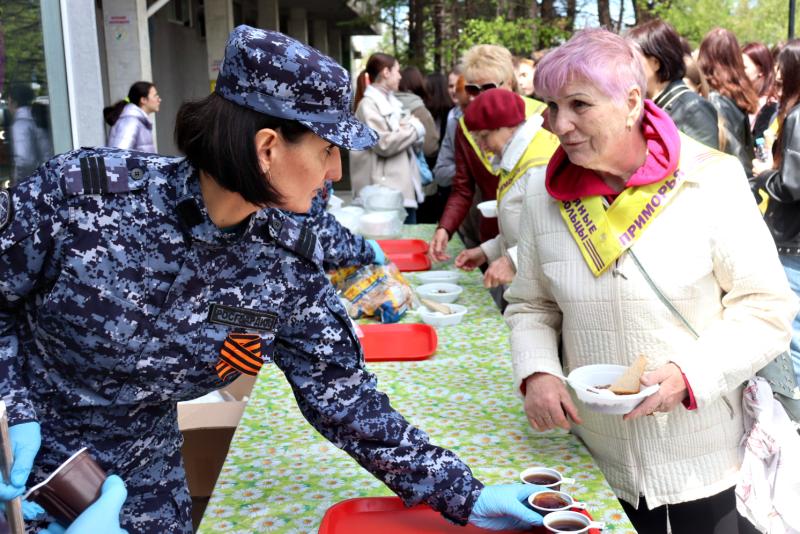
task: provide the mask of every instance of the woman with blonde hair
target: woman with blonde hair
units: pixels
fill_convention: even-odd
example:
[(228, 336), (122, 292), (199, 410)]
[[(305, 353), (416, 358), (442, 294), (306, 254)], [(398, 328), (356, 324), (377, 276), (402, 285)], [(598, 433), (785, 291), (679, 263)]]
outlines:
[[(489, 156), (483, 152), (467, 128), (462, 118), (456, 131), (455, 144), (456, 173), (453, 179), (453, 188), (429, 247), (430, 253), (434, 260), (443, 261), (450, 258), (445, 248), (451, 237), (467, 217), (477, 192), (484, 201), (497, 199), (499, 169), (493, 166)], [(492, 89), (515, 90), (515, 80), (512, 55), (506, 48), (496, 45), (475, 45), (464, 54), (461, 64), (462, 72), (465, 82), (464, 89), (469, 100), (467, 104), (483, 92)], [(499, 233), (497, 219), (480, 217), (478, 243), (494, 238)], [(544, 112), (545, 107), (541, 102), (525, 98), (525, 118)]]

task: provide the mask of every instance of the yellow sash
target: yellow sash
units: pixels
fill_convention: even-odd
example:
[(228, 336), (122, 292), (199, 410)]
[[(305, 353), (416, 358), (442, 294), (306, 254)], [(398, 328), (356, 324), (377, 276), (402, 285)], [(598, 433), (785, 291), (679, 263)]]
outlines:
[(638, 239), (655, 217), (661, 213), (683, 183), (683, 173), (677, 172), (673, 175), (656, 183), (624, 189), (606, 211), (603, 196), (592, 196), (572, 201), (563, 201), (560, 207), (561, 215), (587, 264), (595, 276), (599, 276)]
[(511, 188), (518, 179), (525, 175), (526, 172), (533, 167), (546, 165), (557, 147), (559, 142), (557, 137), (543, 128), (540, 128), (513, 169), (508, 172), (501, 171), (497, 191), (497, 199), (498, 203)]
[[(462, 131), (470, 145), (486, 169), (493, 175), (497, 174), (490, 161), (492, 154), (486, 154), (480, 149), (475, 140), (469, 131), (462, 116), (459, 120), (459, 124)], [(542, 112), (546, 106), (544, 103), (526, 97), (522, 97), (525, 103), (525, 113), (526, 119), (534, 114)]]
[(709, 149), (680, 133), (682, 157), (674, 174), (656, 183), (625, 189), (606, 210), (602, 196), (593, 196), (573, 201), (562, 202), (560, 207), (561, 215), (587, 264), (596, 277), (601, 274), (634, 243), (674, 197), (689, 175), (700, 176), (706, 167), (727, 156), (715, 150)]

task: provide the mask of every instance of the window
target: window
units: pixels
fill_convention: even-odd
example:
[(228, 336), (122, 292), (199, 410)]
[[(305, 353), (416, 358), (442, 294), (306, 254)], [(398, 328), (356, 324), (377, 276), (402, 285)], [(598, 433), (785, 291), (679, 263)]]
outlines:
[[(42, 29), (42, 10), (39, 3), (28, 0), (4, 0), (0, 9), (0, 186), (5, 187), (30, 175), (42, 163), (53, 156), (54, 150), (51, 103), (51, 87), (48, 77), (48, 73), (59, 72), (47, 66), (46, 55), (51, 48), (46, 47)], [(57, 94), (64, 95), (66, 91), (66, 80), (59, 77)], [(58, 6), (54, 5), (55, 13), (48, 12), (49, 19), (59, 18)], [(60, 64), (63, 70), (63, 51)], [(59, 32), (56, 39), (61, 39)]]

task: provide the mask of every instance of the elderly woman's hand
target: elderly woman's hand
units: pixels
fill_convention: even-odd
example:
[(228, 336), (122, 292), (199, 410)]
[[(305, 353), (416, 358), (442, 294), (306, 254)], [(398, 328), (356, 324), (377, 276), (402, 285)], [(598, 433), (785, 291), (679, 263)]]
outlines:
[(487, 288), (497, 287), (504, 284), (511, 284), (516, 273), (514, 266), (510, 258), (506, 256), (503, 256), (490, 263), (490, 265), (484, 274), (484, 286)]
[(562, 379), (547, 373), (536, 373), (526, 378), (525, 400), (524, 404), (526, 415), (532, 427), (539, 432), (559, 427), (569, 430), (570, 426), (568, 418), (580, 425), (582, 421)]
[(453, 264), (458, 268), (463, 270), (470, 271), (486, 263), (488, 259), (486, 255), (480, 247), (476, 247), (464, 250), (458, 254)]
[(643, 416), (650, 415), (655, 412), (669, 412), (684, 400), (688, 394), (688, 390), (680, 368), (675, 364), (671, 362), (653, 371), (643, 374), (641, 378), (642, 385), (647, 386), (660, 383), (660, 389), (641, 403), (638, 407), (623, 417), (624, 420), (631, 420)]

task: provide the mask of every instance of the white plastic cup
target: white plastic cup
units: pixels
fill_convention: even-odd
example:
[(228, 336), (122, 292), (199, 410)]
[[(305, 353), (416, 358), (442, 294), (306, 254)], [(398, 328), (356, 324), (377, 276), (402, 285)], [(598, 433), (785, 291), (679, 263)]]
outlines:
[[(554, 469), (545, 467), (532, 467), (524, 470), (520, 473), (520, 479), (522, 483), (538, 485), (553, 490), (560, 491), (562, 483), (567, 484), (571, 484), (575, 483), (575, 480), (571, 478), (565, 477), (558, 471)], [(538, 476), (549, 477), (553, 482), (539, 483), (531, 480), (532, 477)]]
[[(579, 534), (586, 533), (591, 529), (603, 529), (606, 525), (602, 522), (593, 521), (586, 516), (578, 512), (566, 511), (559, 511), (545, 515), (543, 523), (545, 528), (550, 532), (559, 534), (563, 533), (574, 534)], [(572, 525), (567, 529), (565, 523)]]
[[(528, 498), (528, 502), (531, 507), (542, 515), (560, 511), (567, 511), (571, 509), (586, 509), (585, 503), (577, 502), (568, 494), (560, 491), (552, 490), (546, 490), (531, 494)], [(566, 504), (563, 506), (554, 508), (548, 507), (544, 507), (536, 503), (540, 503), (542, 498), (549, 495), (559, 499)]]

